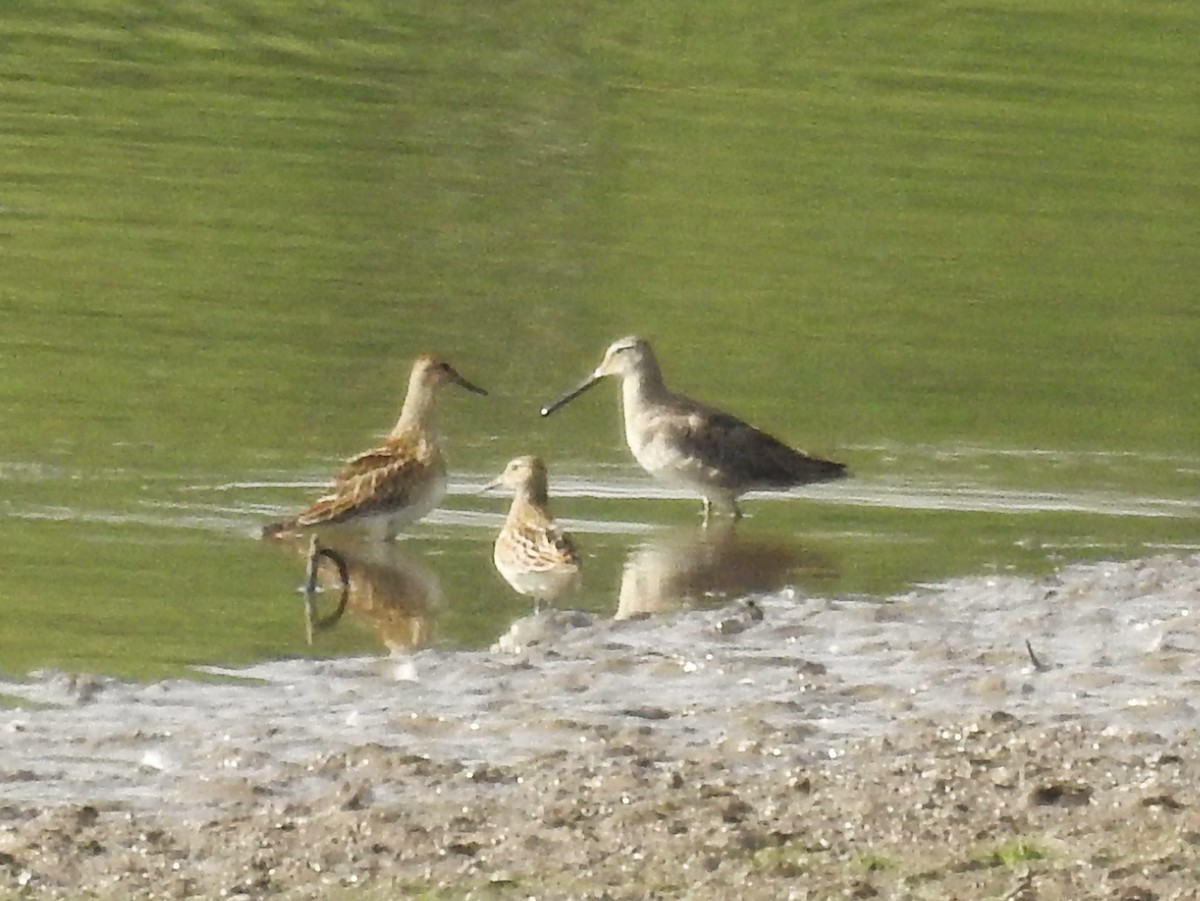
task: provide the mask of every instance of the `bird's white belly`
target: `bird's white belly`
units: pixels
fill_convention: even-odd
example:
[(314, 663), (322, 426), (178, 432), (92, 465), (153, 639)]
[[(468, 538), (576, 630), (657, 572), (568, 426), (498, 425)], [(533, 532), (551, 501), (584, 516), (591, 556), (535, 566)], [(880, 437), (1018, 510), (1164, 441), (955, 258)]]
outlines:
[(340, 525), (340, 529), (366, 535), (376, 540), (386, 540), (392, 538), (405, 527), (423, 518), (437, 507), (447, 492), (448, 479), (445, 473), (437, 473), (413, 487), (405, 505), (370, 513), (361, 514)]
[(390, 524), (394, 530), (415, 522), (434, 510), (446, 495), (448, 487), (448, 478), (446, 472), (437, 472), (417, 488), (410, 497), (411, 502), (390, 512)]
[(523, 595), (539, 601), (554, 601), (578, 589), (581, 579), (578, 567), (562, 566), (543, 569), (528, 569), (502, 560), (498, 556), (495, 560), (497, 570), (513, 589)]
[(638, 463), (650, 474), (663, 482), (704, 495), (713, 490), (715, 474), (711, 468), (698, 459), (682, 452), (661, 436), (650, 440), (640, 440), (635, 443), (632, 436), (628, 436), (631, 450)]

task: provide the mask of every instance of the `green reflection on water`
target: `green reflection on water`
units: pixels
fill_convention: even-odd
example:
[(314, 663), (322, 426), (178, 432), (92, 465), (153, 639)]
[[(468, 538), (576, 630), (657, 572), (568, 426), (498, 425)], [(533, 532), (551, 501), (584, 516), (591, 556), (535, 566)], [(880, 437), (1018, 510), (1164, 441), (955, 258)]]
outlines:
[[(8, 3), (0, 13), (4, 76), (0, 409), (0, 535), (8, 561), (0, 586), (10, 610), (0, 667), (13, 673), (46, 664), (156, 677), (190, 663), (377, 648), (369, 626), (333, 629), (303, 644), (295, 560), (246, 540), (254, 524), (314, 493), (265, 483), (317, 482), (392, 425), (412, 355), (436, 348), (493, 396), (445, 398), (453, 467), (483, 479), (517, 453), (543, 453), (554, 475), (634, 474), (618, 430), (611, 386), (544, 422), (535, 409), (592, 369), (609, 340), (635, 330), (655, 340), (669, 381), (808, 448), (847, 460), (865, 486), (911, 482), (1193, 501), (1197, 494), (1198, 203), (1195, 5), (1009, 1), (953, 7), (653, 4), (649, 7), (444, 4), (416, 13), (381, 2), (343, 2), (336, 13), (305, 4), (238, 2), (202, 9), (121, 10), (104, 3)], [(1178, 519), (1076, 512), (958, 512), (838, 502), (834, 491), (820, 501), (751, 501), (746, 531), (799, 543), (831, 563), (802, 590), (888, 593), (925, 579), (1195, 543), (1195, 507)], [(487, 645), (524, 606), (490, 570), (488, 528), (430, 524), (414, 529), (413, 549), (429, 558), (448, 596), (436, 640), (454, 645)], [(681, 526), (694, 523), (695, 504), (678, 500), (562, 498), (560, 516)], [(624, 559), (644, 535), (584, 534), (590, 553), (583, 607), (610, 610)], [(504, 501), (460, 496), (450, 506), (500, 513)]]

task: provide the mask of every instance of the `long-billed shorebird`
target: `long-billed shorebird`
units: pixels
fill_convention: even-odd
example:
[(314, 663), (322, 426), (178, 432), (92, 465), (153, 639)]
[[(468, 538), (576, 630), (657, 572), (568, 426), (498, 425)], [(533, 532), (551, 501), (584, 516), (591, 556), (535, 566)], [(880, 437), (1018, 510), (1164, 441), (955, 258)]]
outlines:
[(748, 491), (759, 489), (782, 489), (846, 476), (846, 465), (802, 453), (733, 416), (668, 390), (657, 361), (647, 340), (629, 336), (611, 344), (598, 368), (586, 379), (554, 403), (540, 409), (542, 417), (550, 415), (607, 376), (621, 377), (626, 441), (638, 463), (652, 475), (664, 481), (696, 491), (703, 497), (705, 522), (710, 518), (714, 504), (728, 511), (737, 519), (742, 515), (736, 499)]
[(581, 576), (581, 559), (571, 537), (556, 524), (548, 508), (548, 492), (547, 471), (541, 459), (535, 456), (521, 456), (510, 461), (501, 475), (487, 486), (484, 490), (502, 486), (514, 490), (514, 498), (504, 524), (494, 544), (493, 560), (498, 572), (519, 593), (532, 598), (537, 602), (556, 600), (577, 589)]
[(447, 491), (447, 472), (436, 427), (436, 394), (442, 385), (455, 384), (477, 394), (486, 395), (487, 391), (467, 381), (449, 363), (423, 354), (415, 360), (410, 376), (407, 394), (398, 421), (382, 445), (349, 458), (324, 495), (295, 516), (268, 525), (262, 530), (264, 538), (311, 531), (352, 531), (374, 540), (392, 540), (401, 528), (420, 519), (436, 507)]

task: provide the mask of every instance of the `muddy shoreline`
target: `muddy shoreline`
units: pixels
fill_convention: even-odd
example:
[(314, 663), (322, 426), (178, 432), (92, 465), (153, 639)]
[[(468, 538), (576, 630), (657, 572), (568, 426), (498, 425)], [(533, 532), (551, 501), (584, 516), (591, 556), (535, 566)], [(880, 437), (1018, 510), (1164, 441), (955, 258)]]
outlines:
[(788, 591), (714, 609), (617, 622), (564, 610), (520, 621), (489, 653), (428, 651), (378, 658), (281, 662), (147, 686), (46, 672), (0, 685), (12, 706), (0, 711), (0, 890), (23, 897), (596, 897), (1196, 898), (1200, 880), (1200, 763), (1196, 698), (1200, 698), (1200, 557), (1166, 557), (1068, 568), (1043, 579), (996, 577), (959, 580), (887, 600), (799, 597)]

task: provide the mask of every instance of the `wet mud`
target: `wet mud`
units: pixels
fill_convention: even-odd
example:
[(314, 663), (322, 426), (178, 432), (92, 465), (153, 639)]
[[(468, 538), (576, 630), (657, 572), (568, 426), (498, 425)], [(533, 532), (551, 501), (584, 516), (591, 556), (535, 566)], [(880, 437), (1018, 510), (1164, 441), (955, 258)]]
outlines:
[(487, 651), (451, 652), (433, 648), (351, 659), (283, 661), (148, 685), (50, 672), (0, 684), (8, 705), (0, 714), (0, 892), (32, 898), (248, 897), (915, 898), (1195, 898), (1200, 884), (1200, 718), (1200, 556), (1069, 567), (1046, 578), (992, 577), (958, 580), (887, 599), (798, 596), (791, 588), (740, 598), (718, 608), (607, 616), (548, 609), (520, 620)]

